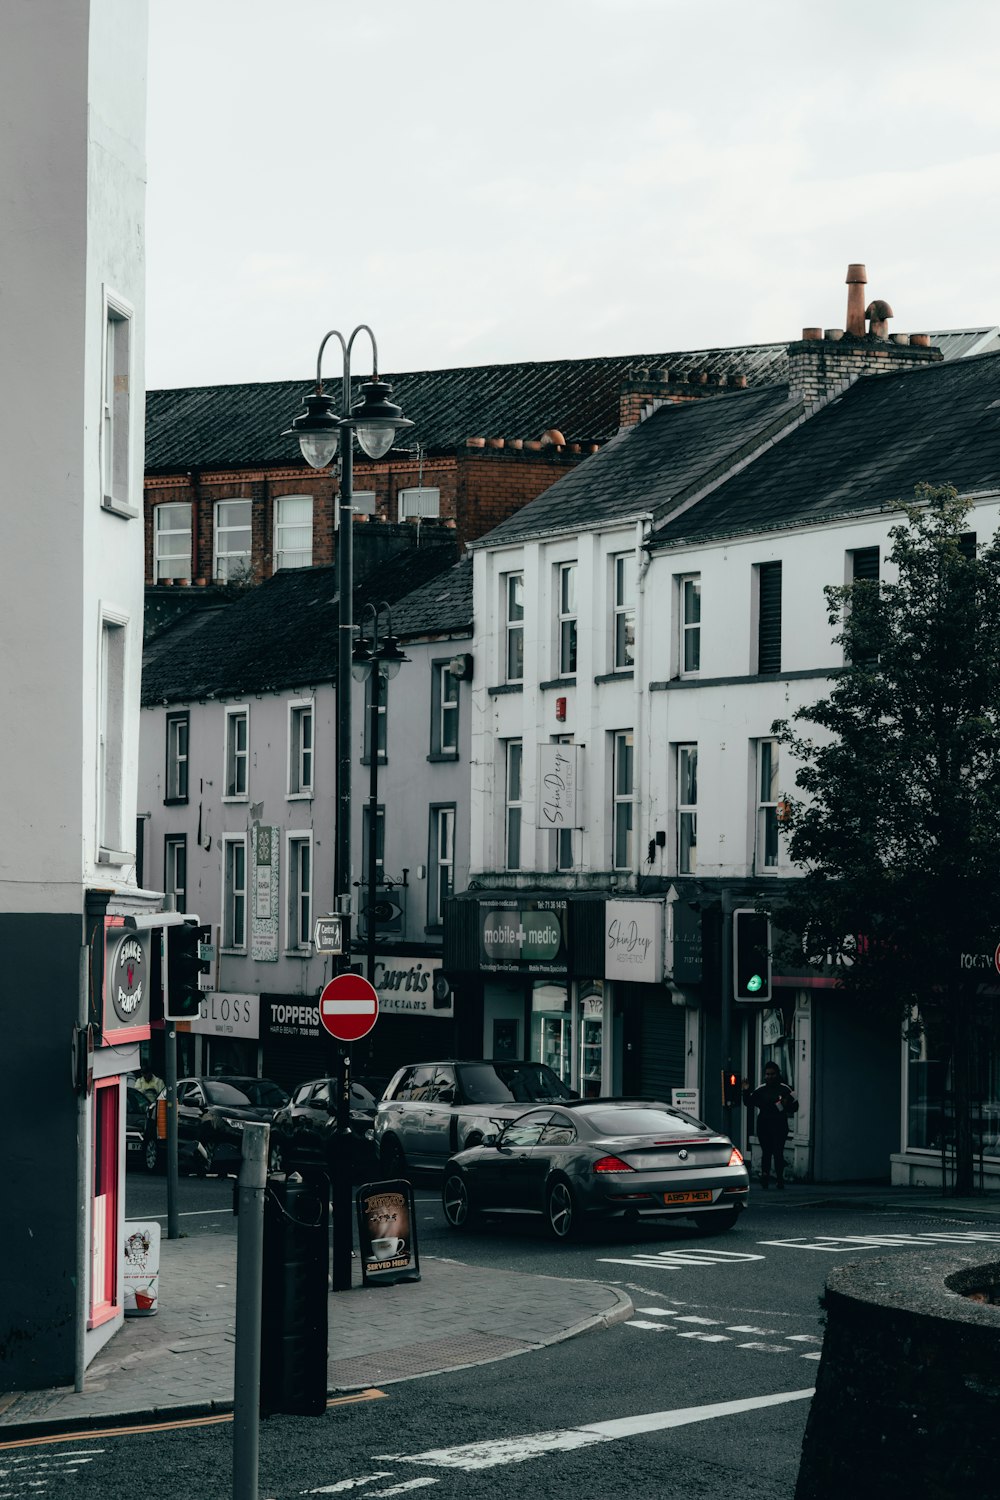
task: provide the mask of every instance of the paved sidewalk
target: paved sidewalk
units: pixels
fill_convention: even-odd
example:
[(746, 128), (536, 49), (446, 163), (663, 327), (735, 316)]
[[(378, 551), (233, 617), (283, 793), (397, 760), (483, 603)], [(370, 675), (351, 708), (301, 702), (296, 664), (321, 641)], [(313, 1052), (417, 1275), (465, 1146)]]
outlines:
[[(349, 1291), (330, 1295), (328, 1384), (331, 1391), (356, 1389), (479, 1364), (519, 1354), (631, 1317), (634, 1308), (625, 1292), (595, 1282), (475, 1268), (450, 1259), (421, 1256), (421, 1282), (361, 1289), (360, 1262), (354, 1261), (356, 1285)], [(81, 1394), (69, 1388), (0, 1396), (0, 1441), (141, 1416), (189, 1415), (231, 1408), (233, 1397), (236, 1237), (201, 1236), (161, 1242), (160, 1311), (150, 1318), (130, 1318), (89, 1366)]]

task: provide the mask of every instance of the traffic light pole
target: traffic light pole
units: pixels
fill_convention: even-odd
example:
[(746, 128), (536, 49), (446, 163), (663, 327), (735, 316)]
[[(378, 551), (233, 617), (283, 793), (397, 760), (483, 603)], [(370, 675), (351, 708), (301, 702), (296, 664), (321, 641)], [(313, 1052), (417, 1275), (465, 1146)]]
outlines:
[[(722, 893), (722, 931), (721, 978), (720, 1039), (720, 1072), (723, 1079), (731, 1064), (733, 1007), (733, 920), (734, 900), (732, 892), (724, 889)], [(722, 1120), (723, 1133), (733, 1139), (733, 1107), (725, 1101), (725, 1095), (723, 1091)]]
[(177, 1040), (176, 1023), (168, 1018), (165, 1023), (166, 1142), (167, 1230), (168, 1239), (173, 1240), (179, 1238), (178, 1202), (178, 1128), (177, 1105)]

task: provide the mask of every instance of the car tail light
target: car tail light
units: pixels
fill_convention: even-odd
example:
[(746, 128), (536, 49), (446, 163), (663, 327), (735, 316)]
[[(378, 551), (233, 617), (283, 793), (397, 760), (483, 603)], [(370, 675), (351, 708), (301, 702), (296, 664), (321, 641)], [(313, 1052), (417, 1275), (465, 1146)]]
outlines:
[(734, 1146), (732, 1149), (731, 1155), (727, 1165), (731, 1166), (744, 1164), (744, 1158), (738, 1149)]
[(631, 1172), (635, 1170), (627, 1163), (614, 1155), (608, 1155), (597, 1160), (593, 1166), (593, 1172), (598, 1173), (608, 1173)]

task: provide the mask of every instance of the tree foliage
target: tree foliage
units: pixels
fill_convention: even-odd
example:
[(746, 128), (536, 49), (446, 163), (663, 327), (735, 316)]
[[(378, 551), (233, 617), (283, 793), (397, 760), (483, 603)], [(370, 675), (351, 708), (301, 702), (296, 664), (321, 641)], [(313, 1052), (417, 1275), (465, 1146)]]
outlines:
[(966, 1181), (962, 1157), (972, 1158), (967, 1112), (974, 1086), (972, 1055), (976, 1031), (992, 1024), (996, 1001), (983, 996), (983, 958), (1000, 944), (1000, 534), (978, 549), (968, 534), (968, 507), (950, 487), (921, 486), (892, 532), (888, 581), (862, 581), (826, 589), (829, 619), (845, 659), (827, 697), (774, 724), (773, 731), (799, 764), (788, 826), (790, 858), (804, 870), (785, 916), (812, 960), (834, 960), (844, 990), (869, 1004), (889, 1005), (907, 1017), (918, 1007), (925, 1026), (935, 1028), (952, 1063), (959, 1148), (959, 1180)]

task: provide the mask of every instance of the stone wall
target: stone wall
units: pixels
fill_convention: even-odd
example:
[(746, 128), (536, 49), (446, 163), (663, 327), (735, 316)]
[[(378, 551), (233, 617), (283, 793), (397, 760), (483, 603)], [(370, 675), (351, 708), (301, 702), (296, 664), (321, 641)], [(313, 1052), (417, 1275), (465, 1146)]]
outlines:
[(987, 1298), (998, 1296), (1000, 1266), (984, 1245), (982, 1254), (930, 1250), (875, 1259), (838, 1268), (829, 1278), (823, 1304), (827, 1317), (827, 1332), (804, 1442), (795, 1500), (826, 1500), (847, 1495), (853, 1500), (906, 1494), (924, 1500), (953, 1500), (966, 1494), (996, 1494), (1000, 1467), (1000, 1307), (967, 1296), (974, 1291)]

